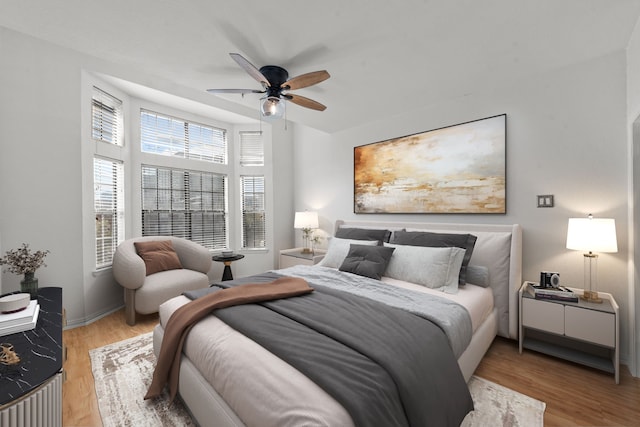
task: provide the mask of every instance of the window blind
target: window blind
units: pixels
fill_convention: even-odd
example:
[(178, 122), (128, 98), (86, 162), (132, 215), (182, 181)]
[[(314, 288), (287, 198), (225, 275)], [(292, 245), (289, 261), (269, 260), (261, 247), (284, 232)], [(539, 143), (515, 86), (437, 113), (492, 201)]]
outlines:
[(242, 248), (266, 248), (266, 227), (265, 204), (265, 181), (264, 176), (240, 176), (241, 188), (242, 232)]
[(95, 244), (96, 268), (103, 268), (111, 265), (114, 252), (118, 244), (124, 240), (124, 179), (122, 162), (103, 158), (94, 157), (94, 201), (95, 223)]
[(239, 133), (240, 137), (240, 166), (264, 166), (264, 145), (261, 132), (257, 131), (242, 131)]
[(123, 118), (122, 101), (96, 87), (93, 87), (92, 98), (92, 137), (94, 141), (99, 141), (116, 145), (123, 146)]
[(219, 164), (227, 164), (227, 139), (226, 130), (216, 128), (145, 110), (141, 110), (141, 148), (143, 152), (160, 155), (207, 161)]
[(142, 165), (142, 235), (169, 235), (189, 239), (211, 249), (221, 249), (228, 246), (227, 205), (227, 177), (224, 175), (206, 172), (185, 170)]

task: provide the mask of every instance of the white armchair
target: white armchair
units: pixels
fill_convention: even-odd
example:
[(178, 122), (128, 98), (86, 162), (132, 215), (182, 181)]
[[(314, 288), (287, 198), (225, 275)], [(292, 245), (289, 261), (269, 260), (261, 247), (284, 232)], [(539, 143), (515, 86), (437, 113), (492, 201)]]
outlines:
[[(124, 289), (124, 297), (126, 321), (128, 325), (134, 325), (136, 313), (148, 314), (157, 312), (160, 304), (186, 291), (205, 288), (210, 285), (207, 274), (211, 267), (212, 261), (211, 255), (208, 249), (194, 242), (180, 238), (168, 236), (149, 236), (129, 239), (121, 243), (117, 248), (114, 254), (112, 269), (115, 279)], [(147, 275), (146, 263), (136, 251), (135, 242), (165, 241), (170, 240), (183, 268), (162, 271)]]

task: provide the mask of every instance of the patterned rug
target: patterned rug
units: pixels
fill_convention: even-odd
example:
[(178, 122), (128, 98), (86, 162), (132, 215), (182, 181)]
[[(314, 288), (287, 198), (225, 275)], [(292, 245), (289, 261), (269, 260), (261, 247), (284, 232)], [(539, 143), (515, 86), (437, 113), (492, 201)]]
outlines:
[[(152, 333), (143, 335), (95, 349), (90, 351), (90, 355), (98, 403), (104, 427), (123, 426), (196, 426), (179, 398), (170, 406), (166, 393), (155, 399), (144, 401), (143, 397), (151, 380), (155, 363), (155, 357), (152, 350)], [(510, 427), (525, 426), (530, 427), (543, 426), (543, 418), (545, 403), (478, 377), (473, 376), (469, 384), (475, 408), (464, 420), (462, 426), (467, 427), (501, 426)]]

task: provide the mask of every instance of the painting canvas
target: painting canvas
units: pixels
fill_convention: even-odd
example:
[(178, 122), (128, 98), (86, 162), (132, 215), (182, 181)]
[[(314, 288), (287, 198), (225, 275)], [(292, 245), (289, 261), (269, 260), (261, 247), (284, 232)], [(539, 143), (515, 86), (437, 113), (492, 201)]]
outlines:
[(354, 213), (483, 213), (506, 214), (506, 114), (496, 116), (361, 146), (354, 147)]

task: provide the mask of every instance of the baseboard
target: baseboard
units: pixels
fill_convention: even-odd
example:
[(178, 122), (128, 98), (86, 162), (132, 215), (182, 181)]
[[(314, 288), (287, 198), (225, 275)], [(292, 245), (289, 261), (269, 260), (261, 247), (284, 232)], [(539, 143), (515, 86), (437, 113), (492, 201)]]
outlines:
[(98, 313), (94, 313), (91, 317), (87, 317), (76, 319), (71, 320), (67, 319), (67, 323), (63, 330), (65, 330), (88, 325), (119, 310), (125, 306), (123, 304), (118, 306)]

